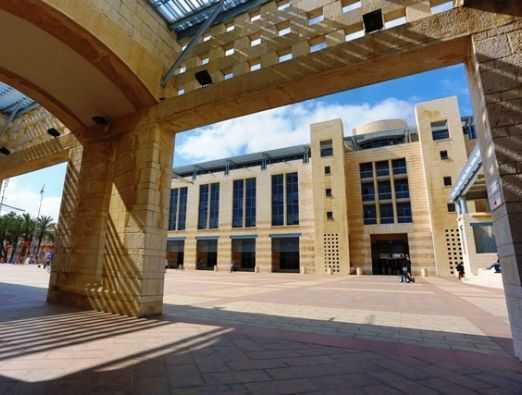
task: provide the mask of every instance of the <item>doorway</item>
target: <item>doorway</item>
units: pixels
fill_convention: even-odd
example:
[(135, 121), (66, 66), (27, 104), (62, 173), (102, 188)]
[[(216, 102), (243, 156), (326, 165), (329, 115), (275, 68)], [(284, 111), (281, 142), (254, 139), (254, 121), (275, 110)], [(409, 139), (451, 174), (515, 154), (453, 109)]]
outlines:
[[(372, 260), (372, 274), (377, 275), (399, 275), (406, 256), (407, 254), (409, 257), (409, 251), (408, 234), (375, 234), (371, 236)], [(407, 268), (411, 273), (411, 266)]]
[(253, 238), (243, 239), (232, 239), (232, 271), (248, 271), (253, 272), (255, 269), (255, 250), (256, 240), (257, 239)]
[(299, 244), (299, 237), (282, 237), (280, 238), (272, 237), (272, 271), (275, 272), (299, 273), (300, 269)]
[(217, 239), (204, 239), (200, 240), (197, 240), (197, 257), (196, 270), (213, 270), (217, 264)]

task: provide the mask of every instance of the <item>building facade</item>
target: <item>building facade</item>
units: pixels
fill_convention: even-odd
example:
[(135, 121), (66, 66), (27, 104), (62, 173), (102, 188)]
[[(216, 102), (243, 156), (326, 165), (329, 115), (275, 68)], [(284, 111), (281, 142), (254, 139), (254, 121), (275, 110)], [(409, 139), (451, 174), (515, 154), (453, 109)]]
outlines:
[(406, 258), (415, 274), (423, 272), (445, 276), (452, 275), (456, 266), (463, 258), (455, 206), (449, 199), (450, 191), (474, 144), (474, 131), (469, 119), (461, 119), (456, 97), (417, 104), (415, 108), (416, 126), (411, 128), (402, 120), (383, 120), (355, 128), (351, 136), (345, 137), (342, 120), (331, 120), (311, 125), (310, 144), (251, 154), (176, 168), (172, 182), (167, 259), (170, 266), (187, 269), (244, 270), (263, 272), (286, 272), (348, 274), (397, 274)]

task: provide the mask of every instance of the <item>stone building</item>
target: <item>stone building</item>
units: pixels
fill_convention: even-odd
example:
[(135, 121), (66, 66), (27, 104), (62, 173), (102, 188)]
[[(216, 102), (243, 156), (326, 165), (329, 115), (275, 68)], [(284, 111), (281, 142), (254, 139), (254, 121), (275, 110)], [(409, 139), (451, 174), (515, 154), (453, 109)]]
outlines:
[(264, 272), (290, 272), (346, 274), (358, 272), (380, 274), (396, 274), (406, 255), (410, 257), (413, 272), (419, 274), (423, 271), (444, 276), (453, 275), (456, 264), (463, 260), (455, 206), (449, 199), (452, 184), (457, 178), (475, 142), (475, 133), (469, 119), (461, 118), (456, 97), (450, 97), (415, 105), (416, 125), (410, 128), (404, 120), (382, 120), (355, 128), (350, 136), (345, 137), (341, 120), (331, 120), (311, 125), (311, 144), (290, 147), (175, 168), (171, 192), (171, 208), (169, 218), (168, 259), (170, 266), (188, 269), (245, 270)]

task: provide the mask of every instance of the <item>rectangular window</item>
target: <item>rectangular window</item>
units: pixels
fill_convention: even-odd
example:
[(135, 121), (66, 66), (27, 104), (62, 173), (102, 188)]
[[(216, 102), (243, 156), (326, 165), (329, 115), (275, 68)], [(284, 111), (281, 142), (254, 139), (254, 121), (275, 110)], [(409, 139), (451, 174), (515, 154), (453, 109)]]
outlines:
[(315, 10), (310, 12), (308, 15), (308, 25), (312, 26), (321, 22), (324, 20), (324, 17), (322, 8), (319, 8)]
[(389, 165), (388, 161), (378, 161), (380, 162), (376, 162), (376, 172), (378, 177), (381, 176), (389, 176)]
[(352, 32), (346, 34), (345, 37), (345, 41), (347, 42), (352, 41), (365, 36), (365, 31), (363, 30), (360, 30)]
[(212, 183), (210, 193), (210, 199), (209, 222), (209, 228), (218, 228), (219, 222), (219, 183)]
[(180, 189), (179, 195), (178, 214), (178, 220), (177, 229), (180, 230), (185, 230), (186, 226), (186, 221), (187, 199), (188, 189), (187, 187), (183, 187), (181, 188)]
[(196, 245), (196, 270), (213, 270), (217, 263), (217, 239), (212, 239), (208, 240), (197, 240)]
[(447, 207), (449, 213), (454, 213), (456, 211), (456, 207), (454, 203), (449, 203), (448, 202)]
[(374, 201), (375, 199), (375, 190), (373, 182), (363, 182), (365, 183), (361, 183), (362, 196), (362, 200), (365, 201)]
[(326, 214), (327, 220), (332, 221), (334, 220), (333, 213), (332, 211), (328, 211)]
[(377, 216), (376, 209), (375, 205), (363, 205), (363, 210), (364, 224), (369, 225), (378, 223), (377, 222)]
[(389, 200), (392, 198), (391, 185), (389, 180), (384, 180), (386, 181), (379, 181), (378, 184), (378, 188), (379, 200)]
[(410, 197), (409, 190), (408, 179), (396, 179), (395, 181), (394, 179), (395, 191), (396, 199), (406, 199)]
[(394, 219), (393, 206), (392, 204), (382, 204), (379, 206), (380, 210), (380, 223), (383, 224), (389, 224), (394, 223)]
[(445, 176), (443, 179), (444, 186), (451, 186), (452, 184), (452, 177), (450, 176)]
[(230, 56), (234, 54), (235, 52), (235, 51), (234, 47), (229, 47), (225, 48), (225, 56)]
[(245, 201), (245, 227), (252, 227), (256, 226), (256, 178), (251, 178), (246, 180)]
[(254, 271), (255, 267), (256, 239), (254, 238), (248, 239), (232, 239), (232, 270), (237, 271)]
[(411, 206), (409, 202), (404, 202), (406, 203), (397, 203), (397, 210), (398, 222), (401, 223), (411, 223), (412, 221), (412, 217)]
[(198, 222), (198, 229), (203, 229), (207, 228), (208, 208), (209, 187), (208, 183), (203, 185), (200, 185), (199, 190), (199, 199)]
[(402, 16), (397, 18), (389, 20), (390, 21), (385, 21), (385, 28), (387, 29), (402, 25), (408, 22), (405, 16)]
[(322, 50), (326, 48), (327, 46), (326, 42), (324, 41), (321, 41), (313, 43), (310, 46), (310, 53), (314, 53)]
[(276, 226), (279, 225), (284, 225), (284, 175), (272, 175), (272, 225)]
[(331, 174), (331, 170), (330, 166), (325, 166), (324, 171), (325, 175), (329, 175)]
[(244, 180), (233, 180), (233, 201), (232, 214), (233, 212), (232, 225), (234, 227), (243, 227), (243, 196)]
[(298, 183), (298, 173), (287, 173), (286, 176), (286, 195), (287, 203), (286, 201), (287, 215), (287, 225), (292, 225), (299, 224), (299, 206)]
[(493, 225), (492, 223), (473, 223), (472, 226), (473, 231), (476, 250), (477, 253), (497, 253), (497, 248)]
[(392, 161), (393, 174), (396, 175), (403, 174), (407, 174), (406, 160), (403, 158), (399, 159), (396, 159)]
[(300, 269), (299, 237), (288, 237), (280, 238), (272, 237), (272, 272), (290, 272), (299, 273)]
[(278, 58), (278, 62), (280, 63), (291, 60), (293, 56), (291, 52), (287, 52), (285, 53), (281, 53)]
[(327, 198), (328, 197), (332, 197), (332, 192), (331, 188), (326, 188), (325, 193)]
[(446, 139), (450, 138), (448, 124), (447, 119), (443, 121), (431, 122), (432, 138), (434, 141)]
[(167, 240), (167, 263), (169, 268), (178, 268), (183, 265), (184, 261), (184, 240)]
[(178, 195), (179, 189), (175, 188), (177, 189), (171, 189), (170, 194), (170, 202), (169, 219), (168, 230), (175, 230), (176, 228), (177, 221), (178, 201)]
[(341, 2), (342, 12), (345, 13), (349, 13), (347, 12), (353, 11), (362, 7), (362, 2), (359, 0), (354, 0), (356, 1), (350, 0), (344, 0), (342, 1)]
[(261, 69), (261, 63), (254, 63), (250, 65), (250, 71), (256, 71)]
[(290, 1), (284, 0), (277, 3), (277, 7), (278, 11), (284, 11), (290, 8)]
[(373, 178), (373, 163), (369, 162), (370, 163), (361, 163), (360, 166), (360, 175), (361, 179), (366, 178)]
[(320, 142), (320, 155), (321, 157), (325, 157), (332, 156), (333, 154), (333, 145), (332, 140), (326, 140)]
[(441, 160), (447, 160), (449, 159), (448, 152), (446, 150), (442, 150), (441, 152), (440, 150), (440, 156)]

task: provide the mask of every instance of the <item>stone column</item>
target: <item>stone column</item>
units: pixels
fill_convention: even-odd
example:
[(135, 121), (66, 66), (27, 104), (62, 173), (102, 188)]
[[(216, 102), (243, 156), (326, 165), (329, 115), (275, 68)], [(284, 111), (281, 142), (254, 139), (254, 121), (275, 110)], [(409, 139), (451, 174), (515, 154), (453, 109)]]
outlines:
[(513, 337), (515, 354), (522, 359), (522, 228), (522, 153), (522, 20), (518, 19), (511, 24), (473, 36), (473, 58), (469, 67), (470, 79), (472, 88), (476, 121), (479, 129), (479, 139), (490, 204), (495, 220), (495, 231), (500, 259), (502, 266), (505, 294)]
[[(50, 302), (71, 303), (103, 311), (138, 316), (161, 314), (162, 310), (164, 267), (166, 259), (167, 220), (173, 144), (173, 136), (156, 124), (139, 124), (132, 127), (130, 131), (107, 142), (85, 144), (79, 160), (70, 162), (61, 213), (68, 213), (61, 220), (57, 261), (52, 273), (48, 299)], [(70, 193), (72, 198), (64, 198)], [(71, 166), (78, 162), (76, 167)]]
[(224, 272), (230, 272), (232, 268), (232, 241), (230, 237), (221, 236), (218, 240), (218, 254), (217, 267), (217, 271)]

